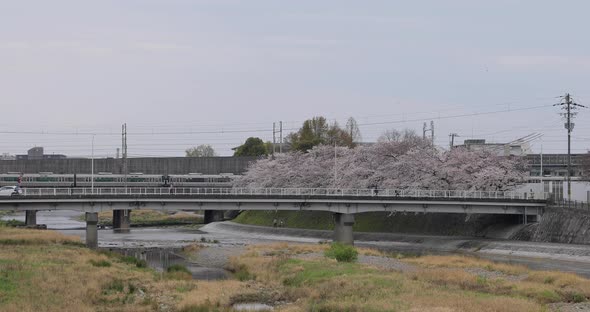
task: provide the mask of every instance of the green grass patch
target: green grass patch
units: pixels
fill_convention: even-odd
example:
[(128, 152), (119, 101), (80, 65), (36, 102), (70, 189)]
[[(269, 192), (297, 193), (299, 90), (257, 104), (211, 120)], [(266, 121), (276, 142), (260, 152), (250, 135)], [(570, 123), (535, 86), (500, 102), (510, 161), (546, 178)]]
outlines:
[(111, 267), (111, 262), (110, 262), (106, 260), (96, 260), (92, 259), (89, 261), (93, 266), (98, 267)]
[(8, 302), (13, 299), (18, 292), (18, 286), (15, 280), (15, 276), (11, 273), (0, 268), (0, 303)]
[(132, 256), (120, 256), (119, 260), (124, 263), (135, 265), (138, 268), (145, 268), (147, 267), (147, 263), (145, 260), (141, 260), (136, 258)]
[(374, 270), (360, 267), (359, 264), (342, 262), (343, 263), (337, 263), (321, 261), (306, 261), (294, 259), (289, 259), (279, 266), (279, 270), (287, 277), (283, 279), (283, 284), (287, 286), (294, 286), (299, 287), (305, 285), (314, 285), (339, 276), (356, 276), (375, 272)]
[(328, 212), (318, 212), (302, 211), (298, 212), (282, 211), (244, 211), (236, 218), (233, 221), (238, 223), (273, 227), (273, 219), (277, 219), (278, 222), (283, 221), (283, 226), (290, 228), (299, 228), (323, 230), (329, 230), (334, 229), (332, 213)]
[(186, 266), (181, 265), (177, 264), (170, 266), (165, 270), (169, 273), (174, 272), (180, 272), (191, 273)]
[(125, 287), (125, 286), (122, 280), (118, 279), (116, 279), (105, 285), (104, 290), (107, 292), (123, 292)]
[(352, 246), (339, 243), (332, 243), (329, 249), (324, 252), (324, 255), (329, 258), (335, 259), (339, 262), (355, 262), (358, 257), (358, 251)]
[(13, 227), (24, 226), (25, 224), (24, 222), (16, 220), (12, 219), (14, 220), (0, 220), (0, 226)]
[(191, 280), (192, 278), (192, 274), (189, 269), (185, 266), (177, 264), (170, 266), (166, 269), (165, 277), (166, 279), (179, 280)]

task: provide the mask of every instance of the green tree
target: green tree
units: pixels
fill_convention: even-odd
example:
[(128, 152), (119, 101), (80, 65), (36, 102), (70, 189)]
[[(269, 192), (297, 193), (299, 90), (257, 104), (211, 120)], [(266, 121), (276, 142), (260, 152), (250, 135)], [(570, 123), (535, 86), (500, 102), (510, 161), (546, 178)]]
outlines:
[(235, 149), (234, 156), (256, 156), (267, 155), (267, 148), (265, 144), (262, 139), (255, 137), (250, 137), (245, 141), (246, 142)]
[[(305, 121), (302, 126), (297, 132), (289, 134), (286, 139), (288, 143), (290, 143), (292, 150), (307, 151), (317, 145), (323, 144), (353, 147), (354, 143), (352, 137), (346, 130), (339, 127), (338, 123), (334, 122), (332, 125), (328, 124), (326, 118), (319, 116)], [(352, 133), (356, 133), (354, 128)]]
[(217, 155), (215, 151), (211, 145), (205, 144), (203, 144), (196, 147), (194, 147), (190, 148), (185, 151), (186, 155), (186, 157), (212, 157), (217, 156)]

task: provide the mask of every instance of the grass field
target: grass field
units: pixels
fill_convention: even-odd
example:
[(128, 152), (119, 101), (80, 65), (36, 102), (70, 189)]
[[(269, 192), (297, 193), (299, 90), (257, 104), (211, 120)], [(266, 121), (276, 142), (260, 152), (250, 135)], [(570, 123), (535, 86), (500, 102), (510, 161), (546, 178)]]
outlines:
[[(158, 273), (132, 260), (115, 254), (92, 251), (84, 248), (77, 237), (70, 237), (51, 231), (31, 230), (0, 227), (0, 311), (231, 311), (233, 304), (254, 302), (274, 305), (278, 311), (489, 311), (550, 311), (550, 304), (558, 302), (586, 302), (590, 297), (590, 280), (569, 273), (532, 271), (525, 267), (502, 264), (465, 256), (428, 256), (397, 259), (373, 250), (358, 249), (360, 258), (369, 256), (390, 261), (400, 261), (413, 269), (403, 272), (392, 271), (379, 266), (354, 263), (342, 263), (322, 256), (327, 245), (294, 245), (282, 244), (250, 246), (244, 254), (231, 259), (228, 269), (234, 272), (235, 279), (219, 281), (193, 281), (183, 267), (175, 267), (164, 273)], [(195, 245), (185, 249), (187, 253), (202, 251), (206, 247)]]

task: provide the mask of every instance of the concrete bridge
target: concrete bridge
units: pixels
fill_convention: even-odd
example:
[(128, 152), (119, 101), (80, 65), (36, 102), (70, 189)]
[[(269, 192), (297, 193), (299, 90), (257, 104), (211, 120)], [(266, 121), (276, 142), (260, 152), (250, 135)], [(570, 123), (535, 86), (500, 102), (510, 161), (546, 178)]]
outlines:
[(113, 225), (116, 230), (129, 230), (131, 211), (137, 209), (203, 211), (206, 223), (221, 221), (225, 210), (280, 210), (303, 211), (328, 211), (334, 213), (335, 227), (334, 240), (349, 244), (353, 243), (354, 214), (366, 212), (410, 212), (433, 213), (492, 214), (509, 214), (522, 216), (523, 223), (538, 221), (547, 203), (547, 193), (529, 193), (443, 190), (389, 189), (324, 189), (302, 188), (264, 188), (260, 189), (239, 188), (56, 188), (24, 189), (22, 195), (0, 198), (0, 210), (26, 211), (26, 225), (36, 225), (36, 210), (76, 210), (86, 213), (86, 242), (89, 247), (96, 248), (98, 241), (97, 227), (99, 211), (113, 211)]

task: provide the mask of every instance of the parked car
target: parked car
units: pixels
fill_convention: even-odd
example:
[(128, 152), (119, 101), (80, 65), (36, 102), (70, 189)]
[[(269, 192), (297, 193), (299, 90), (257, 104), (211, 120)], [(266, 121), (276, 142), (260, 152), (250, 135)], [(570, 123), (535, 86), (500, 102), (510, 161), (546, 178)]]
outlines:
[(16, 186), (5, 186), (0, 188), (0, 196), (12, 196), (21, 195), (22, 193), (22, 189)]

